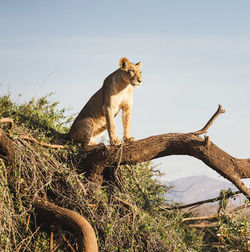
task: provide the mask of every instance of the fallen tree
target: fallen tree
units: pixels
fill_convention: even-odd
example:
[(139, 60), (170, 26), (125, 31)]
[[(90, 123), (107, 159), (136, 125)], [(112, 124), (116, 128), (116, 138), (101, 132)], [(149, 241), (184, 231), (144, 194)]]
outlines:
[(110, 175), (110, 171), (114, 172), (110, 167), (114, 168), (122, 164), (135, 164), (147, 161), (166, 156), (175, 155), (187, 155), (192, 156), (202, 161), (211, 168), (230, 181), (250, 200), (250, 191), (241, 180), (242, 179), (250, 177), (250, 159), (238, 159), (231, 156), (211, 142), (210, 139), (207, 135), (203, 139), (200, 135), (205, 134), (214, 122), (218, 115), (225, 112), (220, 105), (218, 109), (205, 126), (201, 130), (188, 133), (171, 133), (153, 136), (144, 139), (138, 140), (132, 143), (124, 145), (118, 147), (114, 146), (107, 146), (103, 148), (96, 149), (87, 154), (86, 158), (83, 159), (78, 169), (85, 172), (88, 177), (97, 183), (102, 184), (104, 176)]
[[(120, 146), (107, 146), (94, 149), (86, 153), (83, 152), (78, 156), (71, 160), (71, 165), (76, 168), (79, 173), (83, 173), (89, 179), (99, 185), (102, 185), (105, 180), (116, 180), (116, 170), (123, 164), (132, 165), (155, 159), (160, 157), (172, 155), (187, 155), (192, 156), (202, 161), (221, 175), (229, 180), (249, 199), (250, 197), (250, 191), (240, 179), (250, 177), (250, 159), (238, 159), (231, 156), (212, 143), (208, 136), (200, 137), (200, 135), (205, 134), (214, 122), (218, 115), (225, 112), (220, 105), (216, 112), (204, 127), (204, 128), (198, 131), (187, 133), (171, 133), (153, 136), (133, 142), (129, 144), (123, 144)], [(76, 233), (78, 247), (80, 252), (89, 247), (92, 249), (92, 245), (97, 251), (96, 239), (90, 224), (76, 212), (53, 204), (47, 200), (46, 191), (40, 190), (40, 198), (33, 198), (33, 202), (37, 210), (36, 214), (43, 217), (41, 218), (51, 226), (51, 220), (57, 220), (61, 226)], [(15, 163), (18, 151), (15, 146), (15, 141), (30, 141), (37, 145), (42, 142), (34, 140), (32, 137), (25, 137), (21, 134), (15, 139), (7, 135), (9, 134), (0, 129), (0, 154), (6, 161)], [(9, 123), (13, 128), (13, 120), (10, 118), (1, 118), (0, 123)], [(9, 173), (9, 179), (12, 184), (13, 176)], [(50, 144), (42, 144), (43, 147), (50, 148)], [(62, 145), (58, 145), (58, 148), (63, 149)], [(119, 199), (120, 202), (126, 202), (120, 199)], [(26, 189), (30, 186), (26, 184)], [(130, 202), (125, 204), (129, 206)], [(56, 199), (59, 204), (60, 200)], [(50, 195), (51, 198), (55, 197)]]

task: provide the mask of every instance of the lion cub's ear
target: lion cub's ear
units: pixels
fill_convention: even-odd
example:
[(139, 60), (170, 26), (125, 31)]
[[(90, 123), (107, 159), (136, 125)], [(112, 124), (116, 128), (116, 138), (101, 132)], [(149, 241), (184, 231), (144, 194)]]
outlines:
[(136, 64), (140, 69), (142, 64), (141, 62), (140, 62), (136, 63)]
[(128, 68), (130, 64), (129, 60), (126, 58), (124, 57), (120, 59), (120, 69), (124, 71), (128, 71)]

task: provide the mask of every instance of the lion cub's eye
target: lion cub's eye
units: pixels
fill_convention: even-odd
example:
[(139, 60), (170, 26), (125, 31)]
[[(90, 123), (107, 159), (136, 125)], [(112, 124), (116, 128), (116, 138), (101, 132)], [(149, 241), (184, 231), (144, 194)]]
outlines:
[(134, 76), (135, 72), (134, 70), (130, 70), (130, 75), (133, 76)]

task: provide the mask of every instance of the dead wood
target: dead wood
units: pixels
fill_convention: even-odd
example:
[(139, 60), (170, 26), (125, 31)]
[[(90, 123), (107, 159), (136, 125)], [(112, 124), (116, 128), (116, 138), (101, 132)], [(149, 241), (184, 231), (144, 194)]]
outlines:
[[(101, 185), (106, 176), (112, 178), (116, 168), (123, 164), (136, 164), (166, 156), (175, 155), (188, 155), (197, 158), (224, 177), (231, 181), (244, 195), (250, 199), (250, 191), (243, 183), (241, 179), (250, 177), (250, 158), (246, 159), (239, 159), (231, 156), (213, 143), (207, 135), (204, 140), (200, 135), (206, 133), (219, 114), (226, 112), (220, 106), (216, 112), (202, 129), (194, 132), (186, 133), (171, 133), (153, 136), (130, 143), (119, 146), (106, 146), (101, 148), (97, 148), (90, 151), (81, 156), (81, 160), (76, 161), (76, 166), (80, 172), (85, 172), (86, 177)], [(72, 231), (77, 237), (79, 247), (83, 249), (85, 246), (86, 251), (97, 251), (97, 246), (95, 234), (91, 226), (81, 215), (71, 210), (60, 207), (48, 202), (36, 201), (35, 203), (37, 215), (42, 217), (43, 221), (52, 223), (56, 221), (65, 228)], [(0, 129), (0, 155), (9, 160), (13, 160), (15, 153), (13, 142), (5, 133), (4, 131)], [(14, 126), (10, 120), (1, 119), (0, 123), (7, 122)]]
[(190, 224), (188, 225), (189, 227), (200, 228), (202, 229), (210, 227), (210, 228), (212, 227), (216, 227), (218, 224), (218, 222), (201, 222), (203, 223), (194, 224)]
[(10, 127), (9, 125), (10, 129), (12, 129), (14, 125), (14, 123), (13, 119), (9, 118), (1, 118), (0, 120), (0, 124), (7, 123), (9, 123)]
[(191, 221), (197, 221), (210, 220), (220, 217), (219, 215), (213, 215), (211, 216), (206, 216), (192, 217), (184, 218), (183, 217), (182, 222)]
[(67, 149), (67, 146), (64, 145), (50, 144), (37, 140), (36, 138), (24, 135), (19, 135), (19, 138), (25, 140), (30, 141), (45, 147), (57, 149)]
[(175, 155), (188, 155), (199, 159), (222, 176), (232, 182), (246, 197), (250, 198), (250, 191), (244, 184), (241, 179), (250, 177), (250, 159), (239, 159), (233, 157), (218, 147), (207, 137), (204, 139), (198, 135), (205, 133), (212, 124), (218, 115), (225, 112), (219, 104), (219, 108), (205, 126), (199, 131), (187, 133), (171, 133), (153, 136), (130, 143), (119, 146), (107, 146), (103, 148), (98, 148), (88, 152), (85, 158), (81, 162), (79, 170), (86, 172), (86, 176), (93, 181), (100, 184), (103, 182), (103, 176), (110, 171), (115, 171), (109, 167), (116, 167), (122, 164), (135, 164), (155, 159), (166, 156)]
[[(225, 113), (220, 104), (218, 109), (205, 126), (200, 130), (188, 133), (172, 133), (153, 136), (127, 144), (123, 144), (120, 146), (109, 146), (94, 149), (86, 154), (86, 157), (82, 159), (78, 168), (81, 172), (85, 172), (87, 177), (98, 184), (102, 184), (105, 176), (109, 178), (113, 177), (111, 173), (114, 173), (116, 167), (122, 164), (135, 164), (155, 159), (161, 157), (172, 155), (187, 155), (192, 156), (202, 161), (211, 168), (230, 181), (249, 199), (250, 197), (250, 190), (242, 183), (241, 178), (250, 178), (250, 158), (246, 159), (238, 159), (231, 156), (215, 145), (207, 135), (204, 140), (199, 135), (206, 133), (220, 113)], [(10, 159), (13, 158), (14, 148), (12, 143), (1, 129), (0, 134), (0, 150), (3, 155)], [(0, 122), (9, 122), (13, 127), (13, 121), (8, 118), (3, 118)], [(61, 148), (60, 144), (57, 148)]]
[[(166, 210), (185, 209), (183, 208), (197, 207), (203, 204), (209, 203), (213, 203), (222, 199), (225, 196), (217, 196), (217, 197), (205, 200), (199, 201), (192, 203), (183, 205), (169, 206), (162, 208)], [(241, 191), (238, 191), (234, 192), (228, 192), (226, 193), (225, 198), (229, 198), (236, 195), (241, 193)]]
[(193, 134), (198, 135), (204, 134), (207, 133), (208, 129), (212, 126), (213, 123), (219, 115), (226, 112), (224, 109), (223, 110), (221, 105), (219, 105), (217, 110), (207, 123), (201, 130), (194, 132), (193, 133)]
[(98, 251), (97, 242), (94, 230), (86, 219), (82, 216), (76, 212), (65, 208), (60, 207), (52, 203), (46, 202), (39, 200), (35, 200), (35, 204), (36, 214), (38, 214), (39, 218), (42, 218), (42, 221), (48, 224), (58, 224), (65, 230), (69, 231), (77, 237), (77, 241), (79, 250), (78, 251), (94, 252)]
[[(222, 213), (224, 214), (219, 214), (208, 216), (203, 216), (193, 217), (183, 218), (181, 222), (183, 223), (184, 222), (202, 221), (201, 223), (195, 224), (189, 224), (190, 227), (202, 228), (209, 227), (216, 227), (214, 226), (218, 225), (218, 221), (214, 221), (214, 220), (218, 220), (218, 218), (223, 217), (229, 216), (233, 213), (238, 211), (241, 210), (245, 209), (250, 206), (248, 202), (247, 204), (239, 206), (240, 207), (233, 208), (227, 212)], [(209, 222), (212, 221), (214, 222)]]
[(14, 159), (14, 156), (15, 152), (13, 142), (10, 140), (2, 129), (0, 129), (0, 158), (1, 156), (3, 157), (10, 161)]

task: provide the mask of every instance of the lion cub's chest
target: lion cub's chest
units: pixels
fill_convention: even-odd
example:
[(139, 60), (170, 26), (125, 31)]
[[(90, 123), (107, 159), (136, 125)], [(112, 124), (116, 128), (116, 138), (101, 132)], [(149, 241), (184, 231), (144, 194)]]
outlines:
[(132, 86), (129, 86), (127, 87), (121, 91), (117, 93), (112, 95), (111, 100), (111, 107), (115, 114), (117, 114), (121, 109), (130, 107), (132, 104), (133, 94), (133, 90)]

